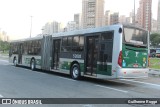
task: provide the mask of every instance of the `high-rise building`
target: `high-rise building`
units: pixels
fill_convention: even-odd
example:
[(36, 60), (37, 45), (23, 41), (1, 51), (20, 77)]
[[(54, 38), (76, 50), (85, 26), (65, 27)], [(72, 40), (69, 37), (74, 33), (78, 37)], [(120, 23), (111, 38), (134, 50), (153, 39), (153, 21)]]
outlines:
[(145, 29), (151, 31), (152, 24), (151, 26), (152, 22), (152, 10), (151, 12), (152, 6), (152, 0), (140, 0), (139, 5), (139, 7), (137, 13), (137, 21), (139, 25), (140, 26)]
[(132, 23), (136, 24), (137, 22), (137, 17), (136, 12), (135, 14), (133, 9), (132, 12), (131, 11), (129, 15), (130, 19), (131, 23)]
[(121, 15), (119, 18), (119, 22), (121, 23), (125, 23), (126, 21), (126, 16), (125, 15)]
[(74, 21), (69, 21), (67, 24), (67, 31), (71, 31), (76, 30), (76, 22)]
[(153, 19), (152, 20), (152, 27), (151, 32), (157, 32), (157, 20)]
[(104, 18), (104, 0), (82, 0), (82, 24), (83, 28), (91, 28), (96, 27), (103, 26)]
[(132, 17), (128, 16), (130, 17), (126, 17), (125, 15), (121, 15), (119, 18), (119, 22), (122, 23), (127, 24), (131, 24), (132, 22)]
[(53, 22), (49, 22), (45, 24), (45, 25), (42, 29), (42, 34), (51, 34), (60, 32), (62, 28), (61, 27), (61, 23), (54, 21)]
[(104, 20), (105, 20), (104, 24), (105, 22), (105, 25), (110, 25), (110, 15), (113, 13), (109, 10), (108, 9), (105, 13)]
[(157, 21), (157, 31), (160, 32), (160, 0), (158, 2), (158, 8)]
[(76, 22), (76, 29), (81, 29), (82, 25), (81, 27), (82, 21), (82, 17), (80, 16), (82, 16), (79, 12), (78, 14), (74, 14), (74, 22)]
[(9, 41), (9, 35), (8, 37), (7, 32), (3, 31), (2, 32), (0, 28), (0, 40), (5, 41)]
[(111, 25), (119, 23), (119, 14), (120, 13), (116, 12), (110, 15), (110, 25)]

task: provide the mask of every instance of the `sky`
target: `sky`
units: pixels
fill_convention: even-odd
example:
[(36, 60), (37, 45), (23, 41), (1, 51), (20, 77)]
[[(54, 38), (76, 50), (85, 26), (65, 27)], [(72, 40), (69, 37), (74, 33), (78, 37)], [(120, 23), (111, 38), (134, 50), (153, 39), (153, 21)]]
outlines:
[[(31, 15), (32, 17), (32, 37), (42, 32), (42, 28), (47, 22), (56, 21), (66, 23), (69, 21), (73, 21), (74, 14), (77, 13), (81, 13), (82, 9), (82, 0), (0, 0), (0, 30), (3, 31), (3, 30), (7, 32), (11, 39), (15, 39), (26, 38), (30, 37), (31, 19)], [(133, 10), (134, 6), (134, 0), (105, 0), (105, 10), (111, 10), (115, 12), (119, 12), (121, 14), (119, 15), (124, 15), (128, 16), (131, 11)], [(152, 10), (153, 18), (157, 20), (157, 12), (158, 0), (152, 0)], [(136, 2), (136, 8), (138, 8), (139, 4), (139, 0), (135, 0)]]

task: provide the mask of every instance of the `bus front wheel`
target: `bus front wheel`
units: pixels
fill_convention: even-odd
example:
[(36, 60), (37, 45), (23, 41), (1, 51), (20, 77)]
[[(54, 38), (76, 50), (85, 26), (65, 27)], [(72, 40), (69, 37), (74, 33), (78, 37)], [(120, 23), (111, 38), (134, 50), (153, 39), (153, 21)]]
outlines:
[(78, 64), (73, 64), (71, 70), (71, 74), (72, 78), (77, 80), (78, 79), (80, 78), (80, 69)]

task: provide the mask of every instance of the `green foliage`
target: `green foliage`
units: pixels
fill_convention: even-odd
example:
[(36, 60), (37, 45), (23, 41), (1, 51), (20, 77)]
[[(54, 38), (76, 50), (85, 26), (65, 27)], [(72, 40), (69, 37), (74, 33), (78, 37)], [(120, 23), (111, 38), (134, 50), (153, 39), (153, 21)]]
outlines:
[(4, 51), (2, 52), (9, 50), (9, 43), (5, 41), (0, 40), (0, 51)]
[(160, 46), (160, 34), (156, 33), (154, 33), (150, 35), (150, 41), (152, 46), (156, 48), (159, 44)]
[(160, 58), (150, 58), (150, 61), (149, 68), (156, 69), (160, 69), (160, 65), (159, 67), (160, 63)]

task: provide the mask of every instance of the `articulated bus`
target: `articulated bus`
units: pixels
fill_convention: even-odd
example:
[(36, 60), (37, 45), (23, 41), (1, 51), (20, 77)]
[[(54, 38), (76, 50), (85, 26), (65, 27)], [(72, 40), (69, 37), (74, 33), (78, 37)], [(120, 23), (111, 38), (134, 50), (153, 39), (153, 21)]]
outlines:
[(42, 35), (31, 38), (20, 40), (12, 41), (10, 44), (10, 49), (9, 58), (10, 62), (14, 64), (15, 66), (20, 65), (27, 66), (31, 68), (32, 70), (39, 69), (69, 74), (74, 79), (78, 79), (82, 76), (86, 77), (101, 78), (106, 79), (110, 78), (114, 79), (125, 78), (141, 78), (148, 77), (148, 40), (149, 32), (141, 28), (130, 25), (117, 24), (117, 25), (106, 26), (102, 27), (85, 29), (66, 32), (56, 33), (52, 35)]

